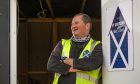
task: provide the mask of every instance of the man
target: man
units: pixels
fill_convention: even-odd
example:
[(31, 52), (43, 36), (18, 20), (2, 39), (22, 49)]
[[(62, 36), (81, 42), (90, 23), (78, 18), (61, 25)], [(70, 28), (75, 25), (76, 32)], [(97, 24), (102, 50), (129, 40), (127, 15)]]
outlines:
[(73, 17), (71, 25), (71, 29), (73, 36), (69, 39), (63, 39), (59, 42), (58, 43), (52, 52), (49, 59), (47, 67), (49, 71), (55, 72), (55, 76), (54, 79), (53, 84), (97, 84), (97, 82), (99, 78), (100, 72), (100, 68), (102, 64), (102, 46), (100, 41), (96, 41), (91, 38), (89, 33), (91, 29), (92, 25), (92, 23), (90, 17), (87, 15), (82, 13), (78, 13), (80, 14), (77, 14)]

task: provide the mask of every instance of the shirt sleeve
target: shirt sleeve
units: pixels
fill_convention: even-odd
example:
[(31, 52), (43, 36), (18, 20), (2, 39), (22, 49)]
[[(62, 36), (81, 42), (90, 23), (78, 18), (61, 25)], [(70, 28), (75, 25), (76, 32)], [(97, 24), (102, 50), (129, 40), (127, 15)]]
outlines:
[(89, 57), (90, 58), (88, 58), (74, 59), (73, 62), (73, 66), (76, 70), (77, 69), (85, 71), (88, 71), (93, 70), (98, 68), (102, 65), (103, 61), (102, 45), (101, 43), (97, 45), (94, 49)]
[(51, 53), (50, 57), (48, 61), (47, 66), (48, 71), (49, 71), (62, 74), (67, 74), (70, 68), (70, 66), (66, 64), (65, 64), (62, 62), (61, 61), (62, 45), (60, 40), (57, 45), (55, 47)]

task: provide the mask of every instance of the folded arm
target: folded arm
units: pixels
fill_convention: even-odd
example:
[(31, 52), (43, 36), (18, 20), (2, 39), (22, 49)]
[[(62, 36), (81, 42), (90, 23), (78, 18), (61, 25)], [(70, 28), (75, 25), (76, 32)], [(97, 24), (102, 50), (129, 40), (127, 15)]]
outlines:
[(47, 64), (47, 69), (50, 71), (62, 74), (67, 74), (68, 73), (71, 66), (66, 64), (61, 61), (61, 57), (62, 47), (61, 43), (59, 42), (54, 49), (51, 54)]

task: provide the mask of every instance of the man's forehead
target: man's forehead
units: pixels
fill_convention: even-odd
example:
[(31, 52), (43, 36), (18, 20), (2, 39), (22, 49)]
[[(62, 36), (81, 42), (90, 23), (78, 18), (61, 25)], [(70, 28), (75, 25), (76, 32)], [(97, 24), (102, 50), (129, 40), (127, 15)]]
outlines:
[(76, 18), (82, 18), (82, 15), (76, 15), (78, 16), (74, 16), (73, 19)]
[(82, 20), (82, 16), (80, 14), (79, 16), (75, 16), (72, 20), (73, 21), (81, 21)]

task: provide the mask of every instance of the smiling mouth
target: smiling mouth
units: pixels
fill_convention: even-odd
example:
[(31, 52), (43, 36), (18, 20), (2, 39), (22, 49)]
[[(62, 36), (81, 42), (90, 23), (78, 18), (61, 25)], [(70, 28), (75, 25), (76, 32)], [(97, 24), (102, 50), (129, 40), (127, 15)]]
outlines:
[(79, 29), (73, 29), (73, 31), (77, 31)]

